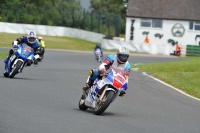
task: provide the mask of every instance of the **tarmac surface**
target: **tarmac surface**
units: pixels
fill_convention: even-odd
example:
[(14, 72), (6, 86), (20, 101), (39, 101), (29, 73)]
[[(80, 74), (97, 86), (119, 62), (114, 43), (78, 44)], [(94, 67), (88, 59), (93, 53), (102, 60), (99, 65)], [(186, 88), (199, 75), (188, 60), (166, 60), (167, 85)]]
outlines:
[[(52, 50), (46, 50), (44, 60), (37, 65), (33, 65), (29, 67), (24, 68), (23, 72), (18, 74), (12, 79), (3, 77), (4, 67), (3, 59), (0, 59), (0, 69), (2, 73), (0, 77), (0, 133), (107, 133), (190, 133), (199, 133), (200, 129), (200, 116), (199, 112), (200, 108), (200, 102), (184, 95), (144, 75), (139, 71), (132, 71), (129, 80), (129, 88), (125, 97), (118, 97), (107, 109), (101, 116), (96, 116), (92, 110), (81, 111), (78, 107), (78, 103), (82, 93), (82, 87), (85, 83), (90, 69), (98, 67), (100, 64), (95, 61), (94, 56), (92, 52), (86, 52), (68, 51), (60, 50), (56, 51)], [(130, 64), (144, 63), (177, 61), (180, 60), (184, 60), (184, 58), (161, 56), (156, 56), (136, 54), (132, 54), (129, 59)], [(7, 51), (10, 49), (6, 48), (0, 51)], [(105, 53), (104, 57), (106, 57), (108, 53)]]

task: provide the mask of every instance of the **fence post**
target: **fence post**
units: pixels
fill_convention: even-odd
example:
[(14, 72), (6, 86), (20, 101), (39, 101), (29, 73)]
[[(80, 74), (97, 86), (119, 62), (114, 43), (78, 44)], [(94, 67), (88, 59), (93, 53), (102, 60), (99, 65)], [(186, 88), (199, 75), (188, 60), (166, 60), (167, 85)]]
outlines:
[(100, 19), (101, 15), (99, 11), (98, 13), (98, 33), (100, 33)]
[(83, 10), (83, 18), (82, 25), (82, 29), (85, 29), (85, 7)]
[(91, 12), (91, 20), (90, 31), (94, 30), (93, 29), (93, 9)]
[(109, 17), (108, 21), (107, 25), (108, 23), (108, 35), (110, 35), (110, 23), (111, 13), (109, 13)]
[(116, 25), (115, 36), (118, 37), (119, 37), (120, 33), (120, 17), (121, 16), (117, 15), (116, 20)]

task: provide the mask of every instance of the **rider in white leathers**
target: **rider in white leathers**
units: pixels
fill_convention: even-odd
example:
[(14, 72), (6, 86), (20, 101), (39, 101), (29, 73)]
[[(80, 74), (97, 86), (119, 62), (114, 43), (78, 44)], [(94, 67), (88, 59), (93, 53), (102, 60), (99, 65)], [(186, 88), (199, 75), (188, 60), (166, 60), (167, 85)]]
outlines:
[(86, 93), (92, 85), (94, 81), (97, 77), (101, 78), (100, 75), (101, 74), (105, 74), (106, 72), (111, 66), (117, 69), (125, 70), (126, 80), (126, 81), (125, 85), (121, 88), (119, 96), (125, 96), (126, 92), (128, 88), (128, 79), (131, 68), (131, 66), (128, 60), (130, 54), (129, 50), (125, 47), (120, 47), (115, 55), (113, 54), (108, 55), (104, 62), (98, 67), (100, 68), (95, 68), (89, 71), (89, 76), (86, 84), (87, 85), (83, 87), (83, 89)]

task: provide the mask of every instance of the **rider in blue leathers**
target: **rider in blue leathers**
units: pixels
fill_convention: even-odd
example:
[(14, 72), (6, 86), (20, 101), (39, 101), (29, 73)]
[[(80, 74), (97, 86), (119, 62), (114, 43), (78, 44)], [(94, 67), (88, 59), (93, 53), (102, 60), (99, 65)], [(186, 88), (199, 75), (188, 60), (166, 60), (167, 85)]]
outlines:
[(131, 70), (131, 66), (128, 60), (130, 54), (129, 50), (125, 47), (121, 47), (117, 52), (117, 54), (116, 55), (112, 54), (108, 55), (104, 62), (98, 67), (100, 68), (96, 68), (89, 71), (89, 76), (86, 84), (87, 85), (82, 88), (85, 92), (87, 95), (87, 92), (92, 85), (94, 81), (97, 77), (101, 79), (100, 74), (105, 74), (106, 72), (110, 67), (111, 66), (117, 69), (125, 70), (126, 79), (126, 83), (124, 84), (123, 88), (121, 88), (119, 96), (125, 96), (126, 92), (126, 91), (128, 88), (128, 82), (129, 74)]
[[(30, 31), (27, 35), (28, 36), (23, 36), (19, 38), (16, 39), (16, 41), (12, 42), (13, 48), (10, 49), (8, 57), (4, 60), (4, 63), (7, 63), (9, 59), (14, 52), (14, 50), (17, 50), (19, 44), (24, 43), (25, 43), (34, 49), (34, 53), (36, 54), (39, 50), (38, 48), (40, 47), (40, 44), (38, 40), (37, 41), (36, 33), (34, 31)], [(37, 64), (37, 60), (34, 60), (34, 64)], [(30, 65), (32, 64), (27, 64)]]

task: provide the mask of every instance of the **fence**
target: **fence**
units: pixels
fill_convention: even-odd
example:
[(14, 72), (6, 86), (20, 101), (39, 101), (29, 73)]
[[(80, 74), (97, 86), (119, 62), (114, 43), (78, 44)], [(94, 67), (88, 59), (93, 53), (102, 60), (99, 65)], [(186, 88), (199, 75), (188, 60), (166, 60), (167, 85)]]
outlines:
[(191, 45), (187, 45), (186, 50), (186, 56), (200, 56), (200, 46)]

